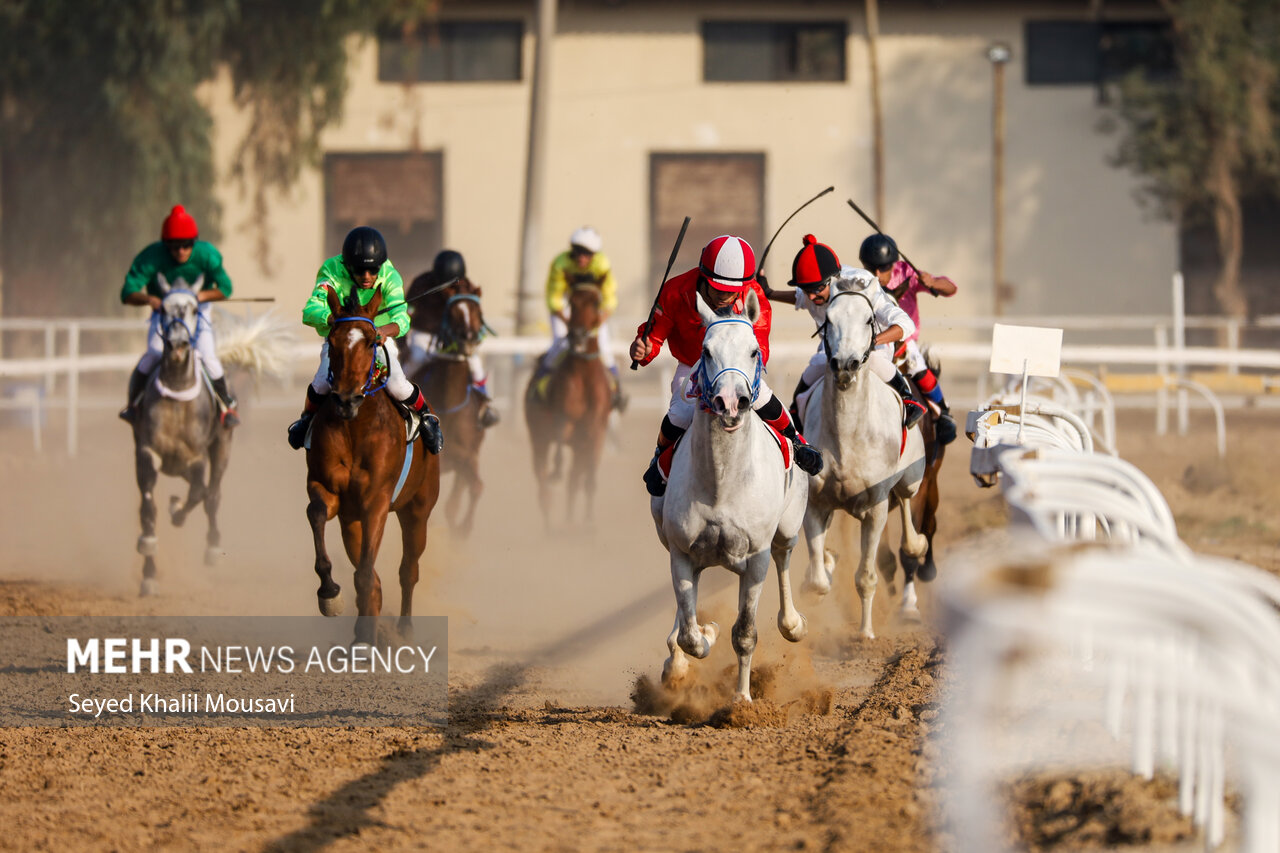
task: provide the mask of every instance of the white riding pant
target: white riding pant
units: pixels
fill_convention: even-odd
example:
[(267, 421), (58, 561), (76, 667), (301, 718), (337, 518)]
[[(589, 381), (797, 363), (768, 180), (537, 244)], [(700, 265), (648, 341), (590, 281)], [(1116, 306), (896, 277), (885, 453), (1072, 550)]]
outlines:
[[(396, 400), (403, 401), (407, 400), (413, 392), (413, 385), (408, 381), (398, 358), (397, 348), (394, 339), (385, 338), (382, 345), (386, 347), (386, 354), (389, 371), (386, 386), (387, 390)], [(328, 394), (331, 389), (329, 378), (329, 344), (327, 339), (322, 345), (320, 363), (316, 374), (311, 383), (311, 387), (320, 395)]]
[[(555, 314), (550, 314), (550, 325), (552, 333), (552, 343), (546, 357), (548, 366), (568, 347), (567, 332), (567, 325), (561, 317)], [(616, 372), (616, 357), (613, 351), (609, 322), (603, 322), (598, 329), (597, 336), (601, 363), (611, 372)]]
[(908, 375), (913, 377), (928, 369), (928, 364), (920, 349), (917, 339), (913, 339), (905, 344), (905, 361)]
[[(690, 427), (699, 402), (698, 395), (690, 378), (700, 361), (691, 366), (678, 364), (671, 383), (671, 398), (667, 415), (668, 420), (675, 426), (685, 430)], [(773, 392), (769, 387), (762, 370), (758, 394), (752, 405), (752, 410), (757, 410), (766, 405), (773, 396)]]
[[(198, 353), (210, 378), (216, 380), (224, 377), (224, 369), (217, 355), (213, 328), (209, 318), (209, 303), (200, 303), (197, 312), (197, 327), (195, 331), (194, 348)], [(162, 356), (164, 343), (162, 326), (163, 316), (162, 312), (153, 310), (149, 321), (147, 348), (135, 368), (140, 372), (148, 374), (155, 368)]]
[[(872, 350), (866, 362), (867, 366), (878, 378), (887, 383), (891, 381), (896, 369), (892, 363), (893, 343), (879, 345)], [(817, 351), (811, 358), (801, 376), (801, 380), (805, 385), (810, 387), (822, 377), (827, 369), (828, 359), (825, 349), (820, 341)]]
[[(403, 371), (410, 376), (423, 365), (441, 357), (436, 347), (436, 337), (429, 333), (411, 329), (406, 338), (409, 348), (409, 357)], [(474, 353), (466, 358), (469, 370), (472, 384), (483, 387), (487, 379), (486, 371), (479, 353)]]

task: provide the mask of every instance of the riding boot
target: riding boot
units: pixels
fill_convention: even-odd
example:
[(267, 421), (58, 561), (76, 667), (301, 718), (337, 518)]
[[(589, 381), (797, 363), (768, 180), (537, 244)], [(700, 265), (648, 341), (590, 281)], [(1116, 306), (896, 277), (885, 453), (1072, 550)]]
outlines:
[(425, 396), (418, 385), (411, 383), (412, 392), (406, 399), (398, 402), (407, 409), (419, 415), (421, 419), (419, 430), (419, 434), (423, 441), (428, 452), (434, 455), (439, 454), (443, 445), (443, 436), (438, 417), (430, 411), (427, 405)]
[(236, 426), (241, 423), (237, 410), (237, 400), (230, 394), (225, 375), (211, 381), (214, 390), (222, 402), (221, 423), (228, 428)]
[(136, 405), (144, 391), (148, 375), (135, 368), (130, 377), (128, 384), (127, 406), (119, 412), (119, 418), (133, 424), (136, 416)]
[(795, 424), (777, 396), (773, 395), (757, 412), (766, 423), (781, 435), (792, 442), (795, 464), (803, 471), (812, 476), (821, 472), (824, 462), (821, 452), (808, 444), (796, 428)]
[(660, 459), (664, 453), (673, 447), (686, 430), (672, 424), (668, 417), (664, 417), (657, 440), (655, 451), (650, 463), (643, 476), (643, 480), (650, 495), (656, 497), (661, 497), (665, 494), (666, 482), (661, 472)]
[(306, 441), (306, 436), (313, 418), (326, 396), (318, 393), (312, 386), (308, 385), (306, 398), (303, 411), (299, 419), (292, 423), (288, 428), (288, 443), (294, 449), (301, 449)]
[(924, 406), (916, 396), (907, 378), (896, 370), (888, 384), (902, 399), (904, 407), (904, 429), (914, 426), (925, 413)]
[(492, 406), (492, 399), (487, 391), (486, 382), (472, 383), (472, 389), (480, 396), (481, 402), (478, 414), (478, 420), (481, 427), (486, 429), (495, 425), (500, 421), (500, 416), (497, 410)]
[(929, 400), (936, 404), (939, 410), (939, 416), (935, 424), (935, 434), (940, 445), (944, 446), (954, 441), (957, 436), (957, 428), (941, 390), (936, 376), (932, 370), (927, 369), (918, 373), (912, 377), (917, 385)]
[(802, 379), (798, 381), (795, 389), (793, 393), (793, 399), (788, 408), (789, 413), (792, 421), (795, 425), (798, 432), (803, 432), (803, 426), (798, 409), (798, 397), (806, 391), (811, 386)]

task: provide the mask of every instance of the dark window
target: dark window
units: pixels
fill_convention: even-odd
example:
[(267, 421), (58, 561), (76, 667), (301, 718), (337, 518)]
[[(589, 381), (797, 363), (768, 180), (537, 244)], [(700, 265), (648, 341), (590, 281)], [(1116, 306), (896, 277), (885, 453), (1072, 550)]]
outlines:
[(846, 24), (842, 22), (801, 22), (703, 21), (702, 28), (704, 51), (704, 80), (717, 82), (806, 81), (844, 81), (846, 77)]
[(692, 219), (672, 273), (677, 274), (696, 265), (699, 252), (706, 243), (722, 234), (734, 234), (747, 240), (758, 254), (762, 251), (763, 229), (765, 155), (758, 153), (652, 153), (650, 157), (650, 278), (654, 294), (660, 282), (673, 245), (685, 216)]
[(498, 22), (439, 22), (424, 24), (415, 34), (383, 33), (379, 38), (378, 80), (384, 82), (517, 81), (521, 79), (523, 24), (519, 21)]
[(1026, 57), (1026, 81), (1028, 85), (1092, 85), (1113, 81), (1137, 69), (1143, 69), (1152, 79), (1167, 80), (1175, 74), (1171, 25), (1163, 21), (1027, 21), (1025, 31)]
[(389, 257), (407, 283), (430, 266), (436, 253), (442, 248), (443, 199), (442, 194), (442, 152), (415, 153), (330, 153), (325, 156), (325, 213), (326, 224), (325, 257), (337, 254), (348, 231), (359, 225), (370, 225), (382, 232), (387, 242)]

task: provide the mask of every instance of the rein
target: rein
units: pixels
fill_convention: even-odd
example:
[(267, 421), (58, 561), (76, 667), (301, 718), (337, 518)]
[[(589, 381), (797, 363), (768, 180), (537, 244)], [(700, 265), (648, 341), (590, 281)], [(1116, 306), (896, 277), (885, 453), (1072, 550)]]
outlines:
[[(390, 371), (380, 384), (370, 389), (377, 372), (377, 360), (375, 351), (363, 388), (362, 397), (368, 397), (383, 389), (387, 383)], [(333, 318), (330, 324), (335, 325), (339, 323), (361, 321), (368, 323), (374, 328), (376, 336), (377, 327), (372, 319), (360, 316)], [(328, 379), (331, 384), (334, 378), (331, 365), (328, 372)], [(389, 356), (384, 347), (383, 352), (389, 368)]]
[(866, 323), (871, 329), (871, 335), (866, 349), (854, 370), (861, 367), (867, 360), (875, 347), (874, 307), (870, 299), (863, 292), (845, 290), (835, 293), (827, 303), (828, 309), (827, 318), (814, 335), (821, 334), (824, 352), (829, 363), (832, 358), (828, 337), (828, 331), (831, 325), (829, 312), (830, 306), (834, 301), (842, 296), (849, 295), (860, 297), (866, 301), (870, 310), (870, 315)]
[[(458, 336), (454, 331), (447, 312), (456, 302), (463, 301), (475, 303), (478, 312), (480, 310), (480, 296), (472, 293), (460, 293), (449, 297), (443, 307), (446, 314), (441, 331), (441, 341), (438, 351), (443, 354), (451, 354), (456, 352), (465, 340), (465, 336)], [(476, 341), (477, 345), (489, 336), (496, 336), (496, 332), (484, 321), (481, 313), (481, 324)]]
[(175, 325), (180, 326), (186, 330), (191, 346), (195, 347), (203, 323), (207, 322), (199, 314), (199, 302), (194, 291), (183, 288), (173, 288), (168, 293), (187, 293), (197, 298), (196, 327), (194, 331), (186, 325), (185, 321), (178, 317), (169, 317), (160, 308), (161, 318), (161, 334), (166, 343), (170, 343), (169, 338), (170, 331)]
[[(756, 403), (759, 394), (762, 372), (762, 359), (758, 354), (755, 358), (754, 378), (747, 376), (746, 372), (736, 367), (726, 367), (721, 369), (713, 376), (708, 376), (706, 363), (704, 359), (699, 359), (697, 371), (692, 375), (698, 388), (700, 407), (708, 412), (712, 410), (712, 402), (711, 389), (715, 382), (725, 373), (737, 373), (743, 377), (751, 391), (751, 404)], [(719, 324), (732, 323), (742, 324), (754, 329), (753, 325), (750, 321), (740, 317), (731, 317), (714, 321), (706, 326), (707, 330)]]

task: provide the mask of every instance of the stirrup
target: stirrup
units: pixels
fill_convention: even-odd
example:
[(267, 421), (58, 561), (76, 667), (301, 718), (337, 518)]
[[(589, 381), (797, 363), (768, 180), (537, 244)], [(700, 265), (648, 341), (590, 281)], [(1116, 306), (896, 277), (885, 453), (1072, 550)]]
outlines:
[(131, 424), (135, 422), (137, 414), (136, 408), (131, 405), (121, 410), (118, 414), (119, 419)]
[(925, 412), (924, 406), (912, 399), (903, 399), (904, 413), (904, 421), (903, 425), (904, 429), (908, 429), (915, 425), (923, 416)]
[(418, 431), (428, 452), (437, 456), (441, 452), (443, 445), (443, 435), (438, 416), (424, 410), (420, 414)]
[(240, 425), (241, 421), (236, 406), (236, 402), (234, 399), (224, 404), (220, 414), (220, 422), (224, 427), (231, 428)]

